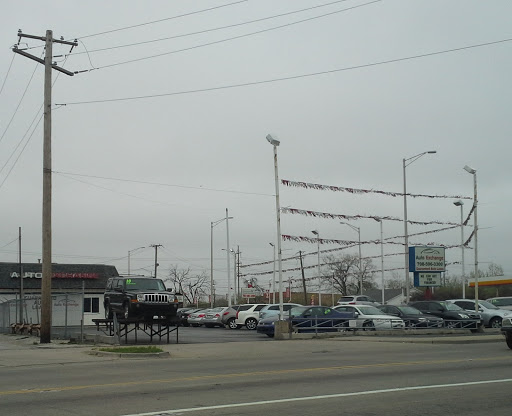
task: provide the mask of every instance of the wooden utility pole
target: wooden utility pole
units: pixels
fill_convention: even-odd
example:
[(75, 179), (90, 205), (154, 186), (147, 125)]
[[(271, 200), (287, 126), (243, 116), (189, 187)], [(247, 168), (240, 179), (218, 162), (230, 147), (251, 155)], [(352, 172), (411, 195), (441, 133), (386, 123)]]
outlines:
[(40, 343), (51, 343), (52, 306), (51, 293), (52, 265), (52, 232), (51, 221), (52, 195), (51, 130), (51, 120), (52, 68), (71, 76), (75, 74), (53, 64), (52, 59), (53, 55), (52, 48), (54, 42), (73, 46), (71, 50), (78, 45), (76, 41), (72, 42), (54, 39), (52, 30), (47, 30), (45, 37), (23, 34), (20, 29), (17, 34), (20, 41), (22, 37), (45, 41), (45, 56), (44, 60), (31, 55), (15, 46), (12, 51), (45, 65), (44, 90), (44, 118), (43, 159), (43, 195), (42, 218), (42, 271), (41, 294), (41, 322)]
[(162, 247), (162, 245), (160, 244), (153, 244), (155, 245), (150, 245), (150, 247), (154, 247), (155, 249), (155, 253), (154, 270), (154, 278), (157, 278), (157, 268), (159, 265), (157, 261), (157, 253), (158, 247)]

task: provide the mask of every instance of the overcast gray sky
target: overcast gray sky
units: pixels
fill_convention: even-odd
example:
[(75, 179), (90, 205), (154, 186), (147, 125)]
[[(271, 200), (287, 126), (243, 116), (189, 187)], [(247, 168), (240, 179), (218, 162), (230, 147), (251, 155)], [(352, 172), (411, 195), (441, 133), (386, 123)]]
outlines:
[[(71, 77), (54, 72), (53, 105), (53, 262), (64, 263), (105, 263), (115, 265), (120, 273), (127, 273), (127, 251), (158, 243), (159, 278), (165, 276), (172, 265), (210, 274), (210, 222), (222, 219), (229, 208), (230, 247), (240, 247), (242, 264), (272, 261), (276, 230), (273, 148), (264, 138), (270, 132), (282, 140), (278, 152), (280, 179), (400, 193), (403, 188), (402, 159), (435, 149), (406, 168), (409, 193), (448, 196), (473, 196), (473, 177), (462, 169), (467, 164), (478, 171), (479, 264), (483, 270), (492, 261), (511, 273), (510, 241), (512, 230), (509, 214), (512, 200), (510, 152), (511, 146), (512, 1), (506, 0), (383, 0), (311, 1), (301, 0), (195, 1), (69, 1), (5, 3), (2, 8), (0, 68), (0, 213), (0, 261), (17, 261), (18, 226), (23, 228), (23, 262), (36, 262), (41, 256), (42, 138), (43, 66), (9, 50), (17, 40), (17, 31), (42, 37), (51, 28), (55, 38), (78, 39), (80, 45), (69, 54), (69, 47), (54, 45), (55, 62), (71, 71), (85, 71)], [(280, 186), (281, 206), (333, 214), (403, 218), (403, 198), (371, 193), (357, 194)], [(282, 213), (282, 234), (309, 237), (316, 228), (324, 239), (357, 240), (357, 233), (337, 220)], [(458, 223), (461, 215), (452, 198), (408, 198), (408, 218), (413, 221)], [(224, 221), (214, 228), (215, 279), (218, 293), (227, 291), (226, 230)], [(460, 228), (410, 238), (410, 243), (460, 245)], [(151, 274), (155, 250), (148, 248), (131, 253), (131, 273)], [(403, 277), (403, 256), (391, 256), (404, 248), (390, 243), (384, 247), (386, 278), (392, 278), (393, 269)], [(349, 222), (360, 228), (362, 241), (380, 239), (379, 224), (370, 218)], [(283, 241), (283, 257), (293, 256), (300, 250), (315, 254), (317, 243)], [(396, 220), (383, 222), (384, 237), (404, 236), (403, 224)], [(29, 52), (40, 57), (43, 41), (23, 39), (20, 48), (30, 46)], [(408, 226), (411, 234), (446, 227), (432, 224)], [(460, 262), (460, 248), (446, 249), (446, 262)], [(380, 255), (380, 246), (365, 243), (362, 256)], [(466, 272), (473, 270), (474, 250), (466, 250)], [(244, 273), (270, 271), (271, 265), (244, 268)], [(461, 265), (449, 265), (448, 274), (460, 275)], [(272, 274), (258, 275), (258, 281), (266, 286)], [(316, 265), (316, 254), (306, 256), (305, 265)], [(284, 269), (298, 267), (297, 259), (282, 264)], [(299, 272), (285, 272), (284, 279), (299, 277)], [(340, 247), (335, 244), (321, 244), (322, 251)], [(465, 200), (465, 217), (473, 201)], [(336, 253), (357, 253), (357, 247)], [(315, 276), (315, 268), (307, 270), (307, 276)], [(465, 227), (466, 238), (473, 231)]]

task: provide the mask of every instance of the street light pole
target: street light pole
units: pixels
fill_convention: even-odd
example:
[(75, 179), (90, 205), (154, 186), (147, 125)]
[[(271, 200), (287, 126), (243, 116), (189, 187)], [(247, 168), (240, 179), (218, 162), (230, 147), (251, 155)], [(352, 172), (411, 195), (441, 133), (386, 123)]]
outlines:
[(479, 283), (478, 260), (478, 245), (477, 234), (478, 230), (477, 213), (478, 198), (477, 197), (477, 179), (476, 170), (471, 168), (468, 165), (464, 166), (464, 170), (473, 175), (474, 183), (474, 201), (473, 203), (474, 209), (473, 213), (474, 217), (474, 264), (475, 286), (475, 313), (479, 311), (478, 301), (479, 297)]
[[(273, 248), (273, 269), (272, 288), (271, 286), (272, 292), (272, 303), (275, 304), (275, 287), (276, 283), (275, 279), (276, 271), (275, 265), (276, 259), (276, 251), (275, 246), (273, 243), (269, 243)], [(269, 298), (270, 300), (270, 295)]]
[(270, 134), (265, 137), (273, 147), (274, 159), (275, 186), (276, 198), (276, 212), (277, 234), (277, 240), (279, 280), (279, 320), (282, 320), (284, 315), (283, 312), (283, 293), (282, 270), (282, 258), (281, 241), (282, 237), (281, 235), (280, 212), (279, 189), (278, 161), (277, 154), (277, 148), (280, 144), (280, 141), (278, 140)]
[(406, 183), (406, 167), (408, 166), (421, 157), (426, 154), (435, 154), (437, 151), (426, 151), (411, 157), (403, 159), (403, 185), (404, 207), (404, 233), (405, 255), (405, 274), (406, 296), (406, 300), (405, 304), (409, 302), (410, 294), (410, 285), (409, 262), (408, 232), (407, 221), (408, 223), (407, 214), (407, 201), (406, 194), (407, 196)]
[(465, 285), (466, 281), (465, 276), (465, 256), (464, 239), (464, 235), (463, 212), (463, 200), (459, 200), (455, 202), (454, 203), (455, 206), (460, 206), (461, 230), (461, 253), (462, 275), (462, 298), (465, 299)]
[[(210, 305), (213, 309), (214, 305), (214, 286), (213, 265), (213, 228), (220, 223), (224, 221), (229, 219), (233, 219), (233, 217), (226, 217), (228, 218), (223, 218), (216, 221), (211, 222), (211, 234), (210, 267)], [(228, 263), (228, 271), (229, 269), (229, 261)]]
[(318, 291), (318, 305), (321, 306), (321, 289), (322, 281), (321, 276), (320, 255), (320, 236), (318, 231), (313, 229), (312, 233), (317, 236), (317, 243), (318, 269), (319, 290)]
[(383, 222), (381, 218), (374, 218), (380, 225), (380, 236), (381, 256), (381, 276), (382, 296), (382, 304), (385, 304), (385, 291), (384, 270), (384, 264), (383, 243)]
[(342, 224), (346, 225), (350, 227), (354, 230), (358, 232), (358, 238), (359, 258), (359, 271), (360, 276), (359, 280), (360, 286), (360, 293), (362, 296), (363, 292), (363, 275), (362, 266), (361, 245), (361, 238), (360, 227), (357, 227), (345, 222), (340, 222), (340, 224)]
[(128, 276), (130, 276), (130, 256), (131, 252), (137, 251), (137, 250), (145, 248), (145, 246), (141, 246), (143, 247), (139, 247), (131, 250), (128, 250)]

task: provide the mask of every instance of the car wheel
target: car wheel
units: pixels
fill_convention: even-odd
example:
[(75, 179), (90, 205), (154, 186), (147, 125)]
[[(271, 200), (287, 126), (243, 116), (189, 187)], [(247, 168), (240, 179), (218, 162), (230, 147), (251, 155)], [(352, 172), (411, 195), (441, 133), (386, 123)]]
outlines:
[(237, 326), (235, 318), (229, 318), (227, 322), (227, 327), (230, 329), (237, 329)]
[(250, 318), (246, 320), (245, 325), (248, 330), (255, 330), (257, 326), (257, 320), (253, 318)]
[(505, 337), (507, 345), (511, 350), (512, 348), (512, 332), (506, 332)]
[(106, 304), (105, 307), (105, 319), (109, 319), (108, 320), (113, 318), (113, 313), (111, 308), (109, 304)]
[(368, 331), (373, 331), (375, 330), (375, 326), (373, 322), (374, 321), (368, 321), (363, 323), (363, 330)]
[(122, 317), (125, 319), (129, 319), (130, 317), (130, 312), (129, 305), (128, 303), (124, 303), (123, 308), (123, 312)]
[(502, 320), (502, 319), (498, 317), (495, 317), (490, 320), (489, 325), (492, 328), (501, 328)]

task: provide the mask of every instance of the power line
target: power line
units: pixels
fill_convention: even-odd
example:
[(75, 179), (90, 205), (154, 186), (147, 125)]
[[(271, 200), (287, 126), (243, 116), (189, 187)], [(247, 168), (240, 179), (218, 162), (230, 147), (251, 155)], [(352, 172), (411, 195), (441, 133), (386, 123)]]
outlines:
[(0, 138), (0, 142), (2, 141), (19, 109), (28, 89), (34, 76), (36, 71), (40, 64), (36, 64), (36, 65), (33, 72), (23, 93), (21, 98), (18, 103), (18, 104), (5, 129)]
[(14, 59), (16, 55), (14, 53), (12, 58), (6, 74), (4, 78), (4, 80), (0, 89), (0, 96), (2, 92), (6, 83), (7, 79), (11, 69)]
[(376, 66), (428, 57), (476, 48), (489, 46), (512, 41), (512, 37), (506, 39), (478, 44), (422, 54), (376, 62), (329, 70), (272, 79), (213, 87), (159, 94), (98, 100), (69, 102), (66, 103), (56, 104), (61, 106), (70, 105), (75, 105), (92, 104), (135, 100), (155, 98), (190, 94), (251, 86), (273, 83), (278, 82), (318, 76)]
[[(152, 185), (190, 189), (209, 191), (241, 194), (263, 196), (275, 197), (275, 195), (269, 194), (258, 193), (241, 191), (228, 190), (212, 188), (200, 187), (188, 186), (145, 181), (134, 180), (119, 178), (106, 177), (91, 175), (72, 173), (68, 172), (52, 171), (52, 173), (62, 175), (85, 177), (99, 179), (132, 183), (136, 183), (143, 184)], [(96, 185), (90, 184), (94, 186)]]
[(81, 39), (89, 38), (97, 36), (116, 32), (135, 28), (171, 20), (193, 15), (210, 11), (243, 3), (249, 0), (241, 0), (238, 1), (222, 5), (212, 7), (192, 12), (185, 13), (180, 15), (173, 16), (157, 20), (143, 23), (124, 27), (119, 28), (107, 31), (100, 32), (84, 36), (80, 36)]
[(269, 28), (241, 35), (231, 37), (219, 40), (177, 50), (171, 51), (149, 56), (116, 63), (98, 67), (88, 70), (75, 71), (75, 74), (96, 70), (109, 68), (122, 65), (133, 63), (177, 53), (191, 50), (222, 43), (246, 37), (271, 31), (314, 20), (350, 10), (380, 2), (383, 0), (373, 0), (373, 1), (363, 4), (346, 8), (332, 12), (317, 16)]
[[(273, 19), (278, 18), (311, 10), (324, 7), (347, 1), (349, 0), (338, 0), (327, 3), (293, 11), (269, 16), (262, 18), (247, 21), (213, 28), (177, 35), (167, 37), (144, 41), (134, 43), (115, 46), (91, 50), (87, 53), (92, 53), (136, 46), (168, 40), (202, 34), (225, 29), (237, 27)], [(84, 54), (88, 52), (80, 52), (73, 54), (76, 55)]]

